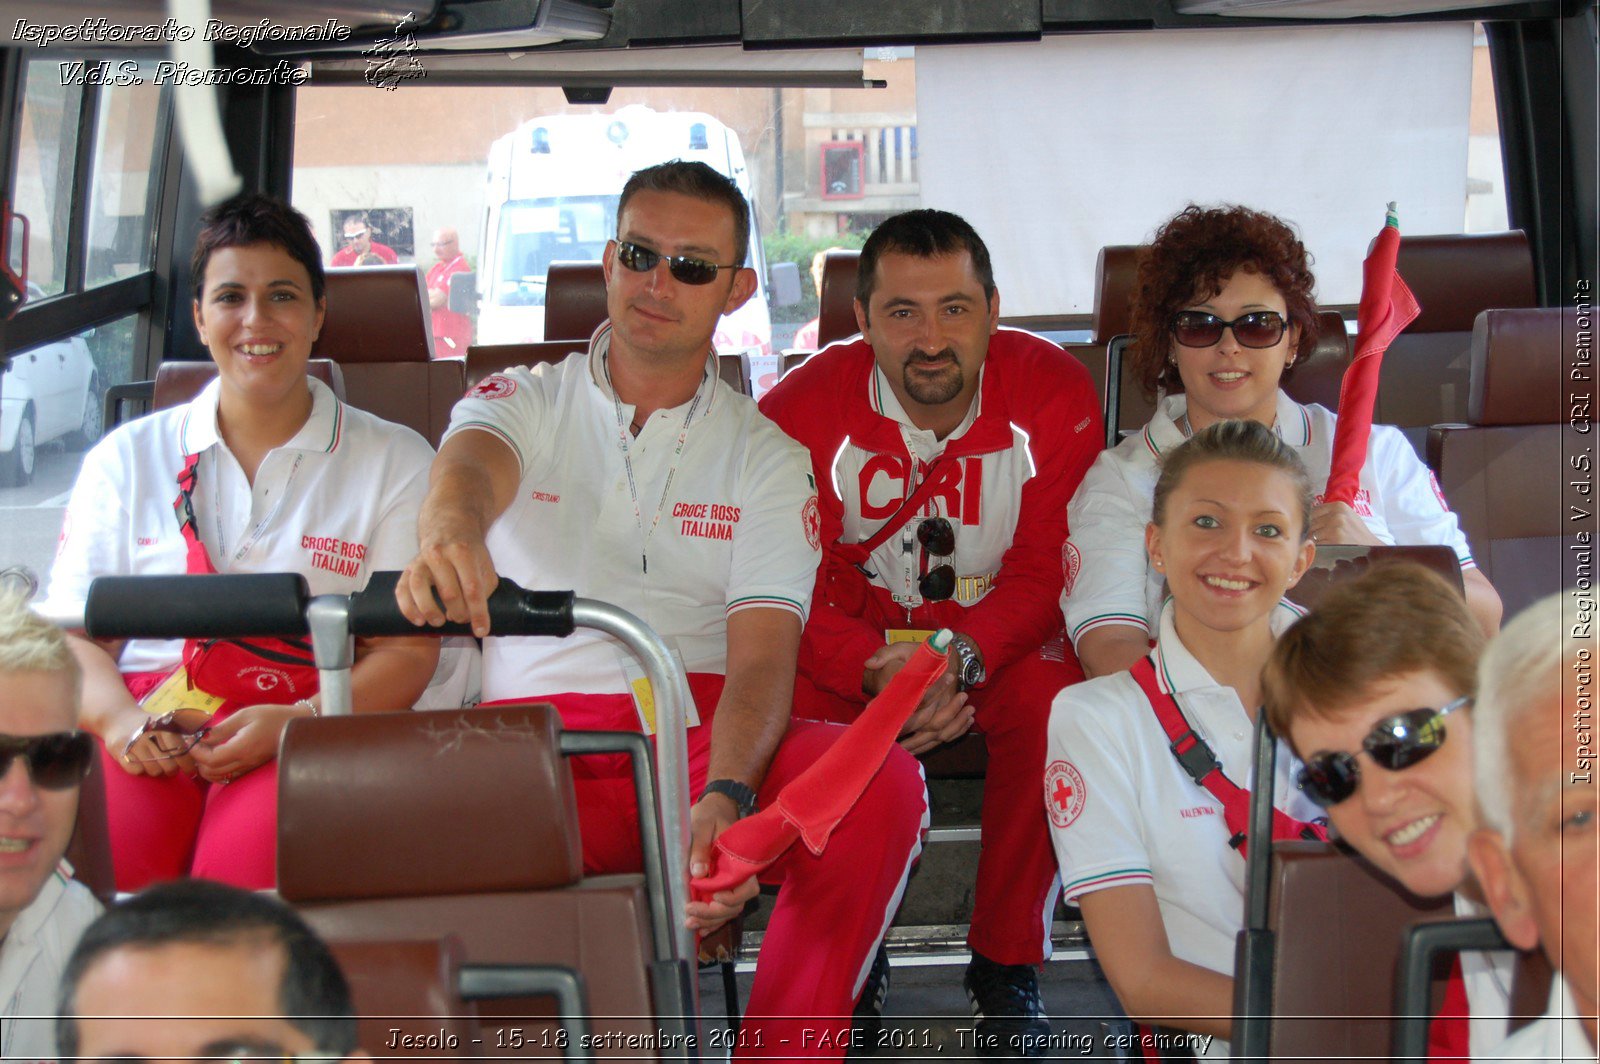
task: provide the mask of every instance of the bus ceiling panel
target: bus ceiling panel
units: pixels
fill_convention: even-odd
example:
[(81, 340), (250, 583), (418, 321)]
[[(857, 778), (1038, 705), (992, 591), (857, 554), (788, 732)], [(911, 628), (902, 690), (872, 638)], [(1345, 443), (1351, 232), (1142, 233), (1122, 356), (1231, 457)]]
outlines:
[[(877, 83), (865, 81), (861, 49), (821, 49), (770, 51), (747, 51), (736, 45), (715, 46), (568, 50), (460, 55), (431, 55), (419, 59), (430, 86), (488, 84), (579, 86), (767, 86), (859, 88)], [(312, 64), (311, 85), (365, 85), (369, 67), (364, 59), (321, 60)]]
[(261, 54), (286, 57), (314, 58), (320, 55), (339, 55), (369, 59), (403, 55), (413, 59), (421, 56), (467, 52), (499, 52), (542, 48), (558, 43), (596, 41), (606, 37), (613, 19), (610, 12), (599, 7), (606, 0), (445, 0), (427, 21), (404, 18), (385, 27), (367, 29), (341, 39), (314, 42), (264, 41), (255, 47)]
[[(6, 16), (0, 20), (0, 43), (76, 49), (127, 47), (145, 49), (170, 43), (166, 5), (148, 0), (6, 0)], [(211, 0), (210, 17), (218, 25), (206, 27), (205, 34), (217, 43), (254, 44), (266, 38), (291, 34), (304, 38), (333, 24), (355, 34), (370, 28), (388, 30), (409, 17), (432, 20), (440, 0)]]
[(744, 43), (749, 47), (790, 47), (805, 43), (868, 45), (886, 44), (951, 43), (972, 41), (1037, 40), (1043, 33), (1042, 0), (989, 0), (983, 4), (962, 0), (875, 0), (871, 3), (795, 3), (790, 0), (740, 0)]
[(1527, 0), (1480, 0), (1465, 4), (1458, 0), (1172, 0), (1172, 8), (1179, 16), (1217, 16), (1254, 19), (1339, 20), (1374, 18), (1401, 19), (1412, 17), (1491, 18), (1551, 18), (1560, 16), (1562, 4), (1554, 0), (1531, 2)]

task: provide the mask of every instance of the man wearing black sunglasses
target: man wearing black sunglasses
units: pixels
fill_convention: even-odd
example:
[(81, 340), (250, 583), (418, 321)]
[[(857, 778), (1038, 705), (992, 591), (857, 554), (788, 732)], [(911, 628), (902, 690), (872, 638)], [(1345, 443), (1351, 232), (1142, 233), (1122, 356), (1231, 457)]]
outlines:
[(53, 1021), (44, 1018), (55, 1012), (55, 988), (72, 948), (101, 908), (86, 888), (70, 879), (62, 859), (75, 825), (80, 785), (95, 753), (91, 738), (76, 730), (80, 672), (61, 632), (26, 609), (15, 595), (0, 596), (0, 781), (0, 977), (0, 1058), (48, 1059), (57, 1056)]
[(950, 673), (931, 689), (900, 741), (918, 755), (965, 733), (974, 723), (986, 736), (989, 757), (967, 983), (984, 1055), (1020, 1055), (1050, 1030), (1039, 1006), (1036, 966), (1049, 955), (1048, 926), (1059, 882), (1041, 797), (1048, 715), (1054, 694), (1083, 676), (1063, 641), (1059, 607), (1067, 501), (1100, 448), (1100, 414), (1088, 373), (1057, 346), (1031, 334), (998, 326), (1000, 305), (987, 248), (970, 225), (948, 211), (916, 210), (887, 220), (867, 239), (859, 258), (855, 311), (864, 339), (826, 349), (786, 378), (763, 399), (762, 410), (809, 450), (820, 491), (825, 578), (802, 642), (796, 711), (820, 719), (850, 721), (902, 665), (926, 629), (955, 630)]
[[(568, 728), (655, 730), (647, 684), (612, 641), (583, 631), (560, 641), (498, 639), (489, 634), (485, 600), (499, 572), (527, 586), (570, 586), (581, 595), (623, 605), (656, 629), (681, 655), (700, 720), (689, 731), (691, 875), (704, 874), (716, 837), (822, 755), (841, 730), (790, 716), (796, 654), (820, 556), (816, 494), (805, 451), (719, 382), (711, 342), (719, 317), (740, 307), (755, 291), (755, 275), (743, 266), (749, 237), (749, 206), (733, 182), (701, 163), (673, 162), (633, 174), (620, 199), (617, 236), (604, 253), (609, 322), (562, 363), (490, 376), (459, 404), (437, 458), (419, 521), (421, 551), (397, 589), (398, 605), (416, 623), (470, 620), (484, 640), (483, 699), (554, 701)], [(748, 1042), (800, 1052), (822, 1045), (842, 1054), (848, 1019), (918, 844), (926, 796), (914, 759), (895, 749), (817, 858), (796, 846), (770, 868), (770, 882), (782, 884), (745, 1012)], [(577, 789), (586, 867), (621, 872), (639, 868), (636, 824), (617, 808), (617, 792), (632, 795), (625, 768), (587, 769)], [(688, 926), (707, 934), (738, 914), (757, 888), (754, 878), (687, 908)]]

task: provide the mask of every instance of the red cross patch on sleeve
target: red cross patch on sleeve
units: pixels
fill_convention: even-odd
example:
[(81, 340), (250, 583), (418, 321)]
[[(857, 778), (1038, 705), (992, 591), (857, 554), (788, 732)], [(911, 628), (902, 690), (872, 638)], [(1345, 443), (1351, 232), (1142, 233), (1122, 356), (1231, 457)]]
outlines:
[(1069, 541), (1063, 542), (1062, 558), (1064, 581), (1064, 594), (1070, 596), (1077, 577), (1081, 569), (1081, 555), (1078, 549)]
[(820, 513), (817, 497), (814, 495), (808, 498), (802, 509), (802, 522), (808, 543), (813, 550), (820, 549)]
[(508, 397), (515, 393), (517, 387), (516, 382), (505, 376), (497, 374), (485, 378), (474, 387), (468, 394), (468, 398), (495, 399)]
[(1045, 801), (1053, 824), (1059, 828), (1067, 828), (1080, 816), (1086, 804), (1086, 786), (1080, 772), (1069, 762), (1058, 760), (1048, 765), (1045, 776)]

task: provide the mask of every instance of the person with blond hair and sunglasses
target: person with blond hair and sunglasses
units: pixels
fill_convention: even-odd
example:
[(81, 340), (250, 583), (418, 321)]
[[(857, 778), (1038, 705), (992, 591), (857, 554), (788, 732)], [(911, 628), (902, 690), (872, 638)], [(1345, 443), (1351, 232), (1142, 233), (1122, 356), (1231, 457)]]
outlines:
[[(1439, 576), (1411, 562), (1379, 566), (1333, 589), (1312, 613), (1285, 631), (1263, 672), (1264, 701), (1270, 725), (1305, 760), (1297, 778), (1304, 794), (1325, 810), (1338, 836), (1412, 893), (1424, 898), (1454, 894), (1458, 913), (1486, 916), (1481, 894), (1468, 869), (1468, 840), (1478, 824), (1472, 779), (1473, 701), (1484, 638), (1463, 597)], [(1453, 971), (1444, 1005), (1430, 1028), (1430, 1056), (1442, 1060), (1477, 1056), (1504, 1037), (1510, 981), (1510, 954), (1468, 951)]]
[(50, 1059), (57, 1056), (53, 1020), (58, 980), (78, 939), (100, 911), (100, 905), (84, 886), (72, 880), (63, 858), (75, 826), (81, 784), (95, 757), (94, 739), (77, 728), (81, 678), (79, 668), (62, 632), (27, 609), (19, 595), (0, 594), (0, 717), (0, 1058)]
[[(1088, 676), (1101, 676), (1131, 667), (1146, 652), (1162, 599), (1162, 575), (1151, 567), (1141, 542), (1161, 455), (1219, 419), (1246, 418), (1270, 427), (1301, 456), (1317, 493), (1328, 480), (1336, 415), (1319, 405), (1296, 403), (1280, 386), (1317, 343), (1317, 316), (1309, 254), (1288, 224), (1270, 214), (1237, 206), (1206, 208), (1192, 205), (1164, 224), (1140, 256), (1129, 358), (1145, 394), (1158, 400), (1156, 413), (1144, 428), (1100, 456), (1069, 504), (1070, 537), (1065, 552), (1067, 587), (1062, 599), (1069, 635)], [(1474, 562), (1467, 542), (1435, 481), (1404, 436), (1391, 426), (1373, 426), (1354, 504), (1316, 502), (1310, 533), (1317, 544), (1449, 545), (1461, 564), (1469, 608), (1486, 634), (1497, 629), (1502, 608), (1498, 596)]]

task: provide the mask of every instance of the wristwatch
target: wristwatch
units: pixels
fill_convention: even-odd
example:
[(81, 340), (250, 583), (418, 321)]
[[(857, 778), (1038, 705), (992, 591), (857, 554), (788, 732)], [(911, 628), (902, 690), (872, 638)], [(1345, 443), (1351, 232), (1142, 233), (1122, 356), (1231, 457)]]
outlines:
[(986, 680), (986, 673), (979, 649), (971, 638), (962, 634), (957, 634), (952, 637), (949, 650), (956, 668), (956, 674), (959, 690), (964, 691), (981, 684)]
[(701, 797), (714, 793), (718, 793), (730, 798), (737, 804), (740, 819), (750, 816), (756, 811), (756, 792), (744, 783), (731, 779), (717, 779), (708, 783)]

